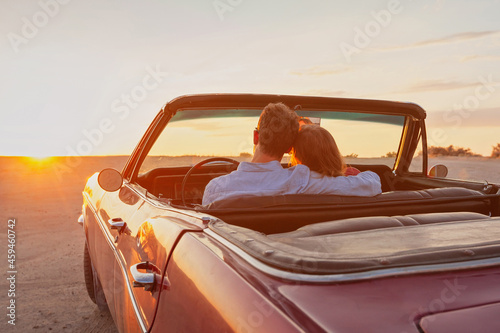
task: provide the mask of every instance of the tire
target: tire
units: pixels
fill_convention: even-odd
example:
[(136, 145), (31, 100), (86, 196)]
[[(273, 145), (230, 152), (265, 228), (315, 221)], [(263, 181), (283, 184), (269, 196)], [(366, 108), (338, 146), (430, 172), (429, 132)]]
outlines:
[(91, 299), (93, 303), (97, 303), (96, 302), (94, 287), (93, 272), (92, 265), (90, 256), (87, 245), (85, 242), (84, 249), (83, 264), (84, 274), (86, 289), (90, 299)]
[(100, 311), (109, 311), (103, 289), (95, 271), (93, 267), (88, 248), (87, 244), (85, 242), (83, 264), (86, 289), (90, 299), (97, 305)]

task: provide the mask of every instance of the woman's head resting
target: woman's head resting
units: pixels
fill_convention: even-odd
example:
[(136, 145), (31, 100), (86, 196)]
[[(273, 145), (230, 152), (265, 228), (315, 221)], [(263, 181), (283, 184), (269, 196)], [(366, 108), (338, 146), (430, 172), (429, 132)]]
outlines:
[(342, 156), (332, 135), (325, 129), (318, 125), (306, 124), (301, 126), (292, 151), (291, 165), (302, 164), (308, 166), (310, 170), (314, 171), (326, 176), (343, 176), (346, 167)]

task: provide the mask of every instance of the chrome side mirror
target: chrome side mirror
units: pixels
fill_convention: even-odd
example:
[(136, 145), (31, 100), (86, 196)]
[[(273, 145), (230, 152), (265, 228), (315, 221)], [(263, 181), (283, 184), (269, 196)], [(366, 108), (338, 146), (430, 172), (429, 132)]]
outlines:
[(123, 178), (120, 172), (114, 169), (108, 168), (101, 171), (98, 176), (98, 183), (101, 188), (108, 192), (114, 192), (120, 189), (123, 183)]
[(431, 168), (429, 172), (429, 176), (435, 178), (433, 177), (444, 178), (446, 177), (448, 173), (448, 169), (445, 165), (439, 164), (437, 164)]

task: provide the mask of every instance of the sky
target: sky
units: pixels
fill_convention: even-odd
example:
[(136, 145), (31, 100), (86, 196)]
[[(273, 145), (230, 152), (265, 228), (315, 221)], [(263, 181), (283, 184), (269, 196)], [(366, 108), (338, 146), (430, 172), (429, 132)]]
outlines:
[(415, 102), (428, 112), (428, 134), (431, 145), (467, 147), (478, 154), (490, 155), (493, 146), (500, 142), (500, 0), (420, 0), (357, 1), (281, 0), (190, 0), (176, 1), (146, 0), (142, 1), (46, 0), (33, 1), (1, 0), (0, 5), (0, 128), (0, 155), (32, 156), (101, 155), (129, 155), (154, 117), (165, 103), (179, 95), (216, 92), (289, 94), (378, 99)]

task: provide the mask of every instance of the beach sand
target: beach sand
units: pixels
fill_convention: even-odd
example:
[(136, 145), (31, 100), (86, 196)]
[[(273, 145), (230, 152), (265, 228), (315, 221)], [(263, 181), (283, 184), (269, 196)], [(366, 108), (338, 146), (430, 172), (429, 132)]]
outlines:
[[(14, 158), (0, 157), (0, 214), (1, 252), (4, 259), (2, 276), (7, 275), (7, 230), (8, 220), (15, 218), (16, 281), (15, 286), (16, 326), (7, 323), (8, 317), (4, 314), (0, 323), (0, 332), (117, 332), (109, 312), (102, 314), (87, 296), (83, 275), (83, 259), (84, 235), (81, 227), (77, 222), (82, 206), (82, 191), (87, 178), (104, 167), (114, 167), (120, 169), (126, 159), (122, 157), (98, 157), (74, 159), (70, 162), (76, 167), (71, 167), (62, 158), (50, 164), (37, 163), (27, 158)], [(10, 299), (8, 295), (9, 286), (5, 277), (0, 280), (0, 303), (4, 313)]]

